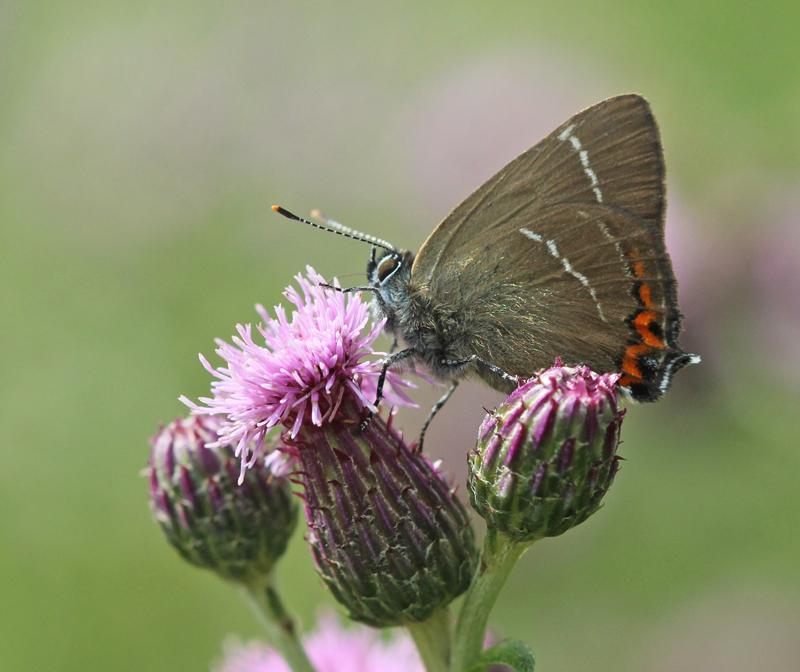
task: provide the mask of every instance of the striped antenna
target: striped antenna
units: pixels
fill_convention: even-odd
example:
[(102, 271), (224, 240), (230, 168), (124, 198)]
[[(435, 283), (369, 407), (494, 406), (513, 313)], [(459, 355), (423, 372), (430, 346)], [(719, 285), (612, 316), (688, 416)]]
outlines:
[(373, 236), (354, 230), (326, 217), (316, 210), (311, 215), (316, 216), (325, 221), (325, 226), (300, 217), (292, 213), (277, 205), (273, 205), (272, 210), (292, 220), (302, 222), (314, 227), (350, 238), (371, 244), (396, 253), (397, 249), (388, 242)]

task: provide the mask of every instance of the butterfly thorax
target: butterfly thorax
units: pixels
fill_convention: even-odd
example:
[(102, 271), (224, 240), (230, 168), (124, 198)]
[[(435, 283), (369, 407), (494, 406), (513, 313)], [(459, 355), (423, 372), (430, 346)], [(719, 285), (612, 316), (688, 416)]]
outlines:
[(388, 254), (376, 263), (371, 262), (368, 271), (370, 282), (375, 289), (371, 308), (377, 320), (385, 320), (384, 331), (416, 351), (416, 362), (424, 364), (427, 373), (444, 380), (461, 378), (475, 368), (468, 365), (454, 365), (445, 363), (475, 354), (474, 342), (475, 332), (460, 313), (436, 300), (432, 297), (426, 284), (416, 283), (412, 280), (411, 269), (415, 256), (409, 252), (399, 252), (393, 259)]

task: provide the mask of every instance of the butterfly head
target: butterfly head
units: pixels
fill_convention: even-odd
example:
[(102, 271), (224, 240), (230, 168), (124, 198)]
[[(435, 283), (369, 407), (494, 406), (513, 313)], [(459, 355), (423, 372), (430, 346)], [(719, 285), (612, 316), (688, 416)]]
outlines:
[[(377, 256), (377, 248), (373, 246), (371, 257), (367, 266), (367, 276), (370, 283), (377, 291), (386, 284), (391, 283), (395, 275), (399, 273), (402, 275), (404, 264), (410, 273), (410, 268), (413, 261), (413, 254), (407, 251), (395, 250), (391, 250), (383, 251), (379, 259)], [(408, 258), (408, 264), (403, 263)]]
[(414, 256), (413, 252), (400, 250), (386, 250), (378, 257), (377, 248), (373, 247), (371, 256), (367, 266), (367, 274), (369, 285), (374, 288), (373, 303), (373, 308), (378, 318), (386, 320), (385, 330), (390, 333), (394, 333), (402, 320), (401, 314), (408, 303), (408, 288)]

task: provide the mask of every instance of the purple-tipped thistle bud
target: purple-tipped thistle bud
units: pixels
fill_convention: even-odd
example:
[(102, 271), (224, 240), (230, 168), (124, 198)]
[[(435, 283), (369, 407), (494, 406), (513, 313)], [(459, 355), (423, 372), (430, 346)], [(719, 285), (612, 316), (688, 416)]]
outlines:
[(321, 427), (305, 426), (289, 444), (299, 463), (298, 479), (304, 487), (310, 545), (318, 573), (352, 619), (377, 627), (405, 625), (426, 621), (438, 610), (464, 592), (469, 586), (478, 558), (473, 532), (466, 509), (440, 473), (421, 453), (411, 450), (393, 426), (377, 414), (363, 431), (358, 431), (360, 408), (344, 401), (337, 418)]
[(513, 392), (497, 410), (487, 415), (480, 429), (477, 447), (469, 454), (469, 487), (472, 506), (486, 520), (489, 527), (522, 543), (559, 535), (585, 520), (598, 509), (617, 472), (620, 458), (616, 456), (624, 410), (617, 407), (616, 374), (596, 374), (586, 367), (569, 368), (558, 365), (543, 372)]
[(263, 462), (256, 464), (247, 472), (241, 485), (236, 484), (240, 474), (240, 461), (230, 445), (215, 446), (223, 423), (218, 416), (193, 416), (178, 419), (161, 429), (151, 441), (152, 451), (147, 472), (150, 480), (151, 506), (154, 516), (172, 545), (189, 563), (213, 570), (225, 579), (250, 585), (266, 577), (284, 552), (297, 522), (298, 510), (288, 479), (275, 477)]

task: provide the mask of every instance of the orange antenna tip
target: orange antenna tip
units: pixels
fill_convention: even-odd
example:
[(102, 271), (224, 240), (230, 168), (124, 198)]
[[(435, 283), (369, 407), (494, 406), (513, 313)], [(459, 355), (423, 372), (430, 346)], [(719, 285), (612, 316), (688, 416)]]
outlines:
[(273, 211), (278, 212), (280, 211), (280, 206), (276, 205), (271, 206), (271, 208)]

